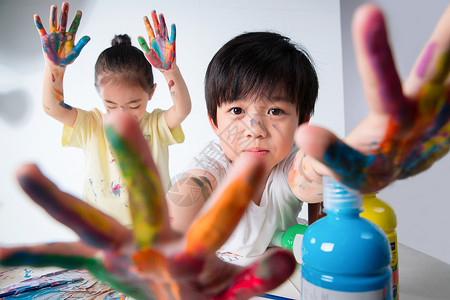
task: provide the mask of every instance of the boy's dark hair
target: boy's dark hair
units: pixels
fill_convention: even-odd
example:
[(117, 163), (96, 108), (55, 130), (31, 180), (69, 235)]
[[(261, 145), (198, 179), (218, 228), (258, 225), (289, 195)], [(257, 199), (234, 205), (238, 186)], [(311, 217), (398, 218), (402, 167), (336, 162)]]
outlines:
[(104, 50), (99, 56), (95, 65), (95, 85), (97, 89), (102, 85), (109, 82), (127, 84), (130, 86), (139, 86), (146, 91), (150, 93), (154, 83), (152, 68), (142, 52), (137, 48), (132, 46), (130, 37), (126, 34), (121, 35), (116, 35), (111, 42), (111, 47)]
[(217, 108), (224, 103), (228, 103), (250, 95), (258, 97), (263, 96), (270, 97), (275, 90), (281, 88), (284, 92), (289, 102), (295, 104), (299, 117), (299, 124), (306, 122), (313, 113), (318, 91), (318, 79), (310, 57), (306, 51), (297, 45), (293, 44), (290, 39), (279, 34), (271, 32), (250, 32), (236, 36), (219, 49), (209, 64), (205, 75), (205, 92), (208, 114), (217, 126)]

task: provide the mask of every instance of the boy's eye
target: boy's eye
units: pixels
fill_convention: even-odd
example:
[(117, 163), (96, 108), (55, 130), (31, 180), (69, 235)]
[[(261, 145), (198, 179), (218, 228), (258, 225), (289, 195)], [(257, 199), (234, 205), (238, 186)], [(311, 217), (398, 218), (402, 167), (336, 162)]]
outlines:
[(134, 107), (128, 107), (131, 109), (137, 109), (141, 106), (139, 105)]
[(271, 109), (267, 112), (271, 115), (275, 115), (276, 116), (284, 114), (284, 111), (283, 110), (278, 108), (273, 108), (275, 109)]
[(244, 110), (242, 108), (236, 107), (234, 107), (229, 110), (232, 114), (236, 115), (240, 115), (240, 114), (244, 113)]

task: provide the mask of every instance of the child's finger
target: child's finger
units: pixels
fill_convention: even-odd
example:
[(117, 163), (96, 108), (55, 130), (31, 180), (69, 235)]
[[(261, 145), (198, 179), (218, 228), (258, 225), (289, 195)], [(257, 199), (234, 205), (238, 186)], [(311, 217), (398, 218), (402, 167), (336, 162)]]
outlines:
[(144, 37), (140, 36), (138, 38), (138, 42), (140, 46), (144, 53), (149, 54), (150, 52), (150, 50), (146, 41)]
[(50, 32), (57, 32), (57, 22), (56, 17), (57, 19), (57, 15), (56, 11), (57, 9), (56, 5), (52, 5), (50, 8), (50, 18), (49, 22), (50, 26)]
[[(373, 163), (373, 157), (364, 155), (347, 145), (331, 132), (323, 128), (305, 124), (300, 126), (296, 133), (296, 144), (303, 149), (306, 154), (323, 163), (334, 173), (328, 173), (349, 187), (356, 189), (362, 189), (367, 188), (367, 174), (370, 164)], [(376, 188), (380, 185), (376, 185), (369, 188)]]
[(71, 52), (66, 58), (68, 62), (71, 62), (77, 58), (84, 47), (90, 40), (90, 37), (88, 36), (83, 36), (78, 42), (71, 50)]
[(159, 14), (159, 20), (161, 32), (161, 36), (165, 39), (169, 38), (168, 37), (167, 29), (165, 19), (163, 13)]
[(79, 10), (78, 10), (74, 17), (74, 18), (71, 25), (69, 29), (69, 34), (73, 37), (71, 37), (74, 41), (76, 33), (78, 29), (82, 15), (82, 12)]
[(218, 300), (233, 299), (248, 299), (252, 297), (274, 289), (287, 280), (293, 273), (297, 265), (297, 263), (292, 253), (286, 250), (278, 248), (279, 249), (269, 250), (263, 258), (244, 269), (241, 273), (237, 274), (227, 290), (214, 299)]
[(145, 16), (144, 19), (144, 23), (146, 27), (147, 33), (150, 40), (150, 41), (155, 39), (155, 35), (152, 27), (147, 16)]
[(130, 208), (133, 225), (135, 240), (139, 248), (146, 248), (152, 245), (157, 241), (171, 238), (170, 230), (165, 202), (165, 195), (161, 184), (156, 166), (153, 161), (148, 145), (143, 136), (139, 125), (133, 117), (124, 112), (119, 112), (115, 113), (110, 113), (105, 130), (108, 139), (119, 166), (121, 173), (130, 196)]
[(263, 162), (250, 157), (245, 157), (236, 161), (231, 172), (228, 175), (226, 183), (219, 189), (214, 192), (211, 200), (209, 200), (200, 213), (200, 217), (194, 221), (187, 233), (186, 238), (186, 253), (200, 256), (213, 253), (227, 240), (239, 222), (254, 194), (263, 176), (264, 168)]
[(352, 25), (355, 49), (358, 67), (360, 73), (363, 81), (365, 93), (372, 112), (383, 114), (389, 114), (396, 117), (401, 116), (412, 117), (406, 110), (410, 106), (403, 95), (401, 82), (396, 70), (395, 65), (389, 45), (384, 18), (382, 13), (374, 4), (367, 4), (360, 7), (355, 14)]
[(37, 267), (56, 266), (73, 269), (86, 268), (87, 266), (100, 263), (95, 256), (97, 250), (86, 245), (80, 242), (72, 242), (70, 243), (56, 243), (46, 244), (24, 247), (0, 248), (0, 265), (11, 266), (32, 266)]
[(69, 4), (65, 2), (62, 5), (60, 17), (60, 19), (58, 31), (61, 33), (65, 35), (66, 31), (67, 21), (68, 12), (69, 8)]
[(90, 206), (85, 202), (73, 196), (61, 191), (48, 179), (39, 170), (36, 165), (28, 164), (20, 167), (17, 172), (16, 176), (19, 183), (22, 188), (30, 197), (34, 201), (43, 208), (53, 217), (73, 230), (79, 235), (82, 240), (93, 247), (105, 249), (114, 249), (119, 247), (125, 243), (130, 241), (131, 232), (111, 217)]
[(448, 77), (450, 66), (450, 5), (448, 5), (435, 28), (429, 39), (418, 58), (407, 80), (404, 85), (404, 90), (406, 95), (411, 98), (417, 98), (418, 95), (425, 83), (432, 81), (436, 84), (443, 84)]
[(34, 16), (35, 26), (40, 36), (42, 37), (46, 35), (48, 35), (47, 34), (43, 26), (40, 18), (39, 15), (35, 14)]
[(153, 10), (151, 13), (151, 15), (153, 23), (155, 30), (156, 37), (160, 37), (161, 35), (161, 30), (160, 25), (158, 21), (156, 10)]
[(171, 34), (169, 42), (172, 44), (173, 43), (176, 41), (176, 28), (175, 24), (172, 24), (171, 27)]

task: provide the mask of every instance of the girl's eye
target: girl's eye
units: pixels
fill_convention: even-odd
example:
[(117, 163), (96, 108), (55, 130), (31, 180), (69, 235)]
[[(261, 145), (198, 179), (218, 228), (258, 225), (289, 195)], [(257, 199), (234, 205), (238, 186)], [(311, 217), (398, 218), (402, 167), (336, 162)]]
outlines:
[(244, 110), (242, 108), (236, 107), (234, 107), (229, 110), (232, 114), (236, 115), (240, 115), (240, 114), (244, 113)]
[(278, 108), (273, 108), (275, 109), (270, 109), (268, 113), (271, 115), (275, 115), (276, 116), (284, 114), (284, 111), (283, 110)]
[(141, 106), (139, 105), (134, 107), (128, 107), (131, 109), (137, 109)]

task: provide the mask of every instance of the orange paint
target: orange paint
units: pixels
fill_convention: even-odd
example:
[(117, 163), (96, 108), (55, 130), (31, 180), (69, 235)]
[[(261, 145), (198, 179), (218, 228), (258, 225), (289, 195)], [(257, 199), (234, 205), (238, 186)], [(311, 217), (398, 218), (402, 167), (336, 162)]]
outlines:
[[(264, 168), (261, 163), (256, 165), (249, 165), (244, 169), (240, 168), (241, 172), (227, 187), (220, 195), (215, 204), (209, 211), (192, 225), (186, 236), (186, 253), (193, 255), (201, 255), (214, 252), (226, 241), (239, 222), (246, 209), (248, 204), (251, 200), (258, 184), (262, 178)], [(239, 170), (235, 167), (234, 171)]]

